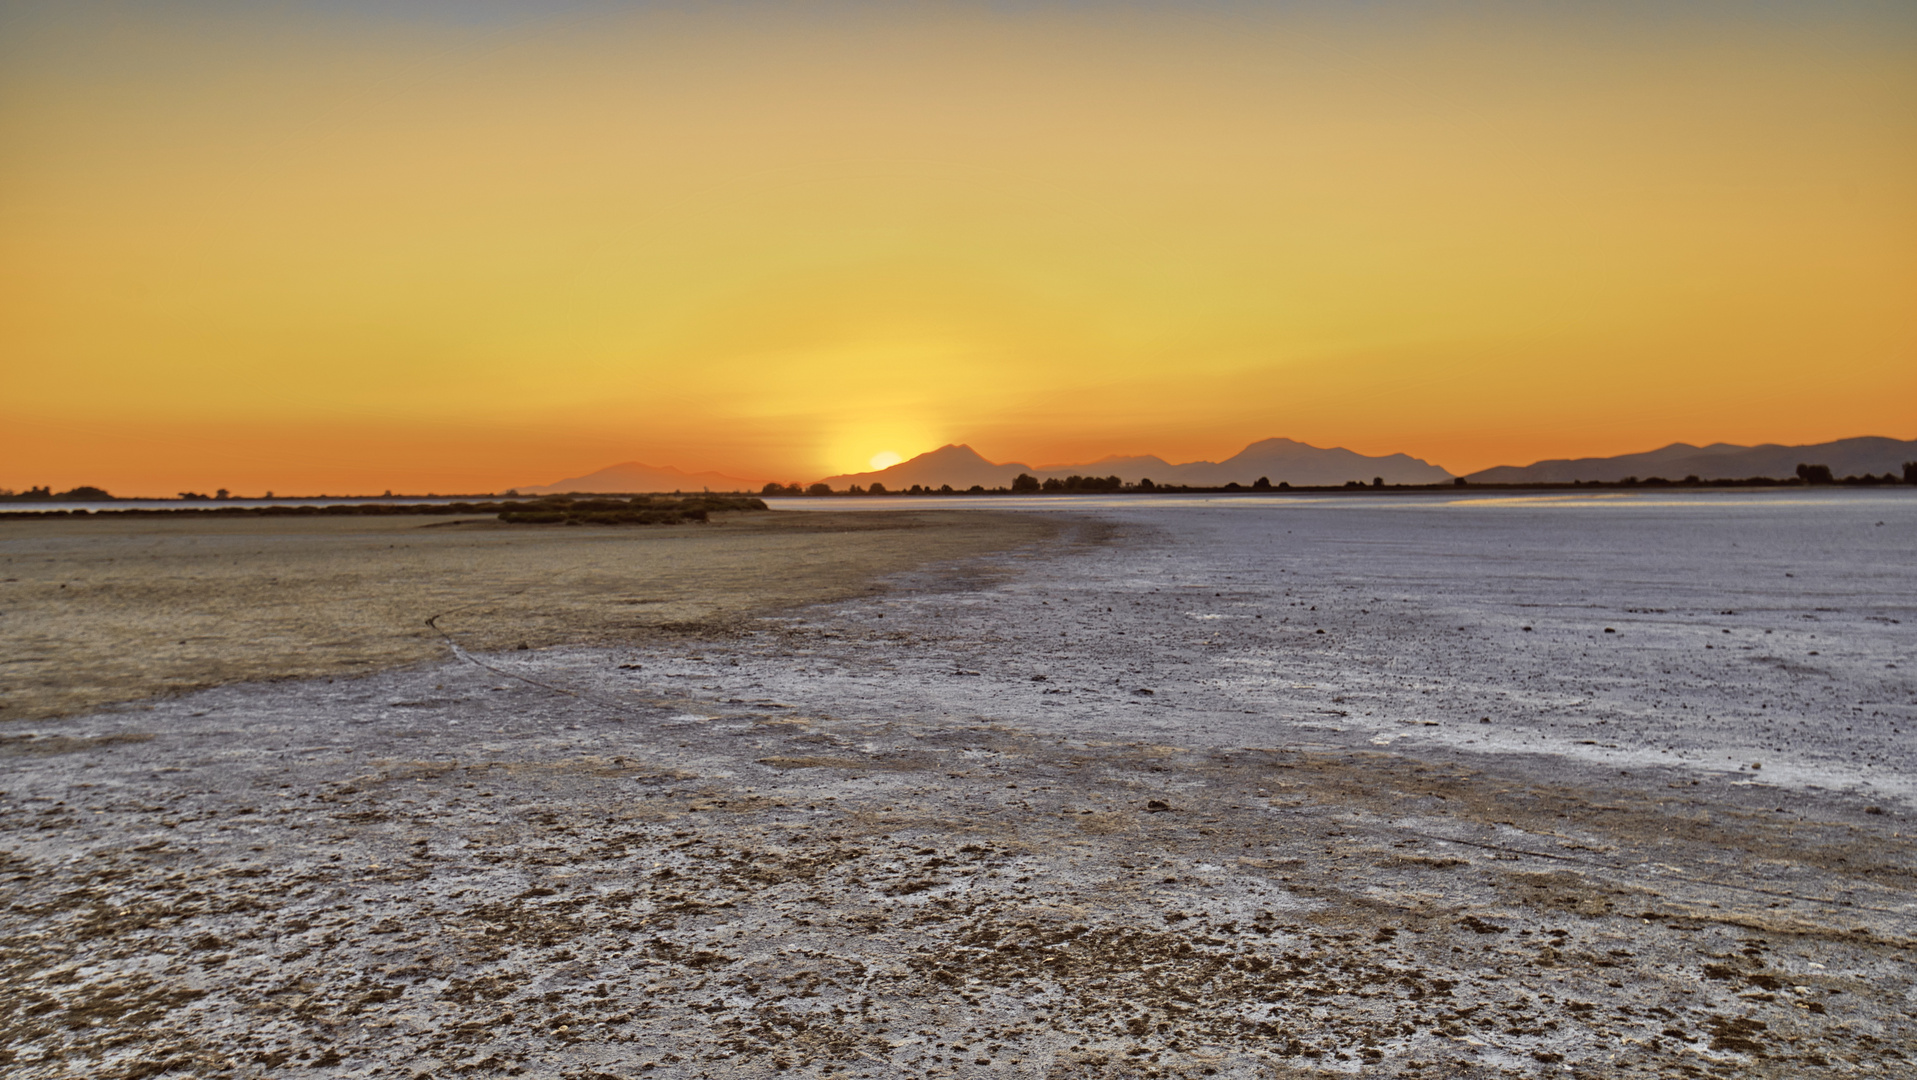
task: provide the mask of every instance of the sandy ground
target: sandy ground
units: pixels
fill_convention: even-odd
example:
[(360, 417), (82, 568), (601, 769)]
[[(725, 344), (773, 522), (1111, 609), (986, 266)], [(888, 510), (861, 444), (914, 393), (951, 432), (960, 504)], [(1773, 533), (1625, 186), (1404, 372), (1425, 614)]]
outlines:
[(493, 520), (438, 517), (0, 520), (0, 721), (37, 719), (233, 681), (333, 677), (446, 658), (450, 639), (482, 651), (717, 632), (754, 613), (837, 598), (868, 588), (873, 578), (930, 560), (957, 558), (1045, 536), (1051, 526), (1029, 518), (930, 511), (897, 515), (718, 515), (710, 525), (618, 528), (507, 527)]
[[(1010, 555), (893, 573), (881, 589), (692, 637), (486, 653), (350, 679), (226, 686), (124, 710), (14, 728), (5, 745), (1, 1053), (18, 1076), (1097, 1076), (1908, 1076), (1917, 1047), (1917, 867), (1908, 804), (1880, 765), (1897, 755), (1856, 712), (1900, 734), (1911, 703), (1892, 660), (1912, 597), (1899, 578), (1817, 621), (1850, 666), (1797, 670), (1745, 656), (1721, 671), (1635, 636), (1654, 623), (1710, 635), (1652, 574), (1663, 608), (1620, 628), (1631, 589), (1551, 610), (1539, 600), (1564, 582), (1511, 553), (1416, 576), (1423, 559), (1352, 561), (1366, 528), (1314, 519), (1319, 539), (1248, 545), (1238, 519), (1118, 516)], [(1693, 703), (1725, 716), (1746, 695), (1851, 738), (1760, 736), (1799, 771), (1783, 783), (1713, 753), (1752, 723), (1684, 728)], [(1524, 664), (1492, 626), (1503, 613), (1558, 639)], [(1625, 727), (1606, 747), (1550, 723)], [(1572, 635), (1574, 618), (1627, 630), (1622, 641)], [(1789, 610), (1796, 595), (1750, 585), (1742, 598)], [(1587, 703), (1573, 716), (1551, 680), (1576, 680)], [(1699, 613), (1722, 598), (1689, 573)], [(1372, 616), (1393, 581), (1394, 618)], [(1680, 729), (1696, 753), (1665, 754)]]

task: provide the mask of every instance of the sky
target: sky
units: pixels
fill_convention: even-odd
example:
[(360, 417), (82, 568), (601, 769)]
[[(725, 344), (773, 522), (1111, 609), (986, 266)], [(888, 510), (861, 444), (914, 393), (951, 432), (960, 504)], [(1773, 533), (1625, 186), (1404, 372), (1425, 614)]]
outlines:
[(631, 460), (766, 480), (806, 480), (963, 441), (994, 460), (1068, 464), (1120, 453), (1217, 460), (1264, 436), (1421, 457), (1455, 471), (1693, 442), (1812, 442), (1865, 434), (1917, 437), (1917, 6), (1899, 3), (754, 3), (676, 4), (421, 0), (0, 2), (0, 487), (102, 485), (118, 494), (504, 490)]

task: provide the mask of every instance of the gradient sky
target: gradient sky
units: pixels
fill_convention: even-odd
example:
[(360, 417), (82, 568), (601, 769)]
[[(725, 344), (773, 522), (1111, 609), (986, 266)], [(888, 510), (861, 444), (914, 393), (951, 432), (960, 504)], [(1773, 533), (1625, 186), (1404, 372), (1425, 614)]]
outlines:
[(1671, 441), (1806, 442), (1863, 434), (1917, 438), (1917, 6), (1893, 3), (826, 4), (280, 2), (0, 3), (0, 485), (99, 483), (119, 493), (504, 489), (634, 459), (764, 479), (806, 479), (961, 440), (997, 460), (1070, 463), (1119, 452), (1217, 458), (1273, 434), (1370, 453), (1409, 452), (1461, 472), (1494, 464), (1648, 449)]

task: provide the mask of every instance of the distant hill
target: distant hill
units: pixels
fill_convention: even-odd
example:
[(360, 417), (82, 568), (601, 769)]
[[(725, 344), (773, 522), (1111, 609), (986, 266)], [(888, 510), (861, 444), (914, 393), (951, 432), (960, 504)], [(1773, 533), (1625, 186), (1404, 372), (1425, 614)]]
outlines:
[(1262, 476), (1274, 483), (1287, 482), (1295, 486), (1339, 485), (1354, 480), (1369, 484), (1374, 478), (1382, 478), (1386, 484), (1433, 484), (1453, 480), (1453, 475), (1441, 467), (1401, 453), (1383, 456), (1367, 456), (1342, 448), (1320, 448), (1285, 438), (1271, 438), (1252, 443), (1234, 456), (1217, 463), (1200, 461), (1173, 466), (1166, 476), (1152, 475), (1154, 482), (1206, 486), (1220, 485), (1231, 482), (1248, 483)]
[(1337, 485), (1354, 480), (1366, 483), (1381, 476), (1387, 484), (1438, 484), (1453, 478), (1446, 470), (1403, 454), (1374, 457), (1339, 448), (1319, 448), (1282, 437), (1257, 441), (1223, 462), (1200, 461), (1174, 465), (1156, 456), (1115, 456), (1088, 463), (1035, 468), (1021, 463), (993, 463), (965, 445), (949, 445), (883, 470), (827, 477), (823, 481), (838, 491), (855, 484), (866, 488), (876, 481), (895, 491), (918, 485), (934, 488), (947, 484), (961, 491), (973, 486), (1007, 487), (1020, 472), (1043, 478), (1072, 476), (1117, 476), (1130, 484), (1147, 478), (1161, 485), (1219, 486), (1232, 482), (1248, 485), (1261, 477), (1298, 486)]
[(1881, 437), (1860, 437), (1819, 444), (1792, 446), (1767, 444), (1751, 447), (1720, 443), (1702, 447), (1678, 442), (1654, 451), (1603, 458), (1543, 460), (1527, 466), (1497, 466), (1468, 475), (1467, 480), (1488, 483), (1614, 482), (1630, 477), (1678, 480), (1693, 475), (1705, 480), (1761, 477), (1792, 478), (1799, 463), (1828, 465), (1835, 476), (1901, 474), (1903, 462), (1917, 460), (1917, 440), (1903, 441)]
[(1155, 483), (1171, 475), (1178, 467), (1155, 455), (1112, 455), (1090, 463), (1042, 466), (1032, 474), (1041, 478), (1077, 474), (1083, 476), (1097, 475), (1103, 477), (1115, 475), (1132, 482), (1142, 478), (1153, 478)]
[(992, 463), (967, 445), (950, 444), (882, 470), (827, 477), (822, 481), (838, 491), (853, 485), (868, 487), (875, 481), (883, 483), (888, 490), (903, 490), (915, 484), (933, 488), (947, 484), (960, 491), (976, 485), (988, 488), (1009, 487), (1014, 477), (1021, 473), (1036, 473), (1030, 466), (1017, 462), (998, 464)]
[(716, 472), (688, 473), (672, 466), (654, 466), (635, 461), (613, 465), (579, 477), (564, 479), (548, 485), (522, 486), (514, 489), (523, 494), (606, 493), (631, 493), (711, 490), (716, 491), (755, 491), (757, 486), (744, 479)]

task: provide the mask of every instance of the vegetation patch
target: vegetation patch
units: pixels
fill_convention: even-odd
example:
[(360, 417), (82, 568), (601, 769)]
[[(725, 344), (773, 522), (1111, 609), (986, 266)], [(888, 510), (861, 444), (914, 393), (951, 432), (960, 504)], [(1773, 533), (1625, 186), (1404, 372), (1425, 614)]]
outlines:
[(765, 510), (767, 505), (757, 497), (704, 495), (684, 498), (636, 496), (627, 499), (607, 498), (580, 499), (563, 496), (550, 497), (499, 512), (499, 519), (510, 524), (552, 525), (673, 525), (688, 522), (705, 522), (713, 512)]

